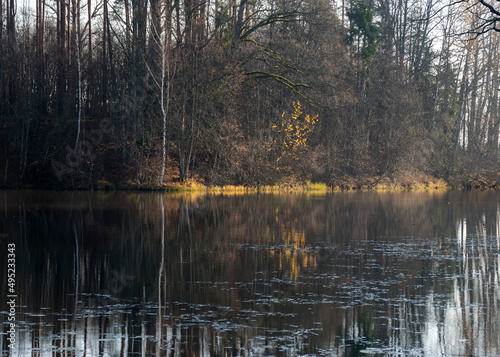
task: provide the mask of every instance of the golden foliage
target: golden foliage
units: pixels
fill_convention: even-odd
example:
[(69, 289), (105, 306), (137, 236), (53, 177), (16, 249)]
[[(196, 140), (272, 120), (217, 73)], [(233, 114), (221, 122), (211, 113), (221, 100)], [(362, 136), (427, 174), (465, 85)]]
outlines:
[(273, 150), (274, 149), (277, 154), (276, 163), (276, 170), (284, 169), (288, 170), (290, 169), (289, 165), (295, 161), (299, 161), (298, 149), (306, 147), (307, 138), (308, 134), (312, 131), (314, 126), (317, 121), (318, 116), (317, 114), (313, 115), (306, 114), (304, 118), (302, 115), (301, 105), (299, 101), (293, 103), (294, 112), (290, 114), (283, 112), (280, 122), (272, 127), (274, 136), (273, 143), (269, 150)]

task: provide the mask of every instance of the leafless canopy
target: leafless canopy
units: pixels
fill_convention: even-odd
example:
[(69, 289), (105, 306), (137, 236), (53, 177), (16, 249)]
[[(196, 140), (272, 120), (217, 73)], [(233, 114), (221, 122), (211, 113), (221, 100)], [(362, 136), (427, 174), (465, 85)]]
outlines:
[(460, 0), (461, 3), (465, 2), (471, 4), (468, 6), (468, 10), (476, 9), (478, 7), (488, 11), (480, 11), (479, 15), (481, 19), (477, 26), (476, 26), (469, 31), (476, 34), (481, 35), (487, 33), (491, 31), (495, 31), (500, 32), (500, 0), (476, 0), (478, 1)]

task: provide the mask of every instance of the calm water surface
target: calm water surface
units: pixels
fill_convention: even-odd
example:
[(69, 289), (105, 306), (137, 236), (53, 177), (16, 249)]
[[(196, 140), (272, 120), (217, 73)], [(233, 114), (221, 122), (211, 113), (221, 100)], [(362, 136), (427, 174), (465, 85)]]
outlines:
[[(314, 195), (175, 196), (155, 193), (25, 192), (0, 191), (0, 347), (2, 356), (298, 356), (367, 356), (448, 355), (499, 356), (500, 350), (500, 193), (495, 191), (473, 192), (383, 193), (342, 193)], [(9, 352), (7, 337), (7, 246), (16, 243), (16, 276), (17, 302), (16, 349)]]

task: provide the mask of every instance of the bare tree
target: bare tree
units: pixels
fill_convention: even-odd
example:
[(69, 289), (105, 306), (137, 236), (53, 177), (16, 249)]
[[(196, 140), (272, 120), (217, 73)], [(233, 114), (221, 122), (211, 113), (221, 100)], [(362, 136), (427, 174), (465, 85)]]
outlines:
[[(170, 13), (171, 9), (167, 1), (161, 10), (161, 3), (157, 5), (160, 10), (160, 14), (164, 16), (164, 22), (162, 26), (161, 15), (150, 14), (156, 17), (151, 20), (152, 27), (151, 29), (152, 33), (150, 39), (155, 42), (152, 46), (152, 50), (159, 53), (152, 53), (151, 66), (146, 62), (150, 76), (159, 91), (158, 98), (161, 110), (162, 134), (162, 152), (160, 176), (159, 183), (159, 187), (162, 187), (167, 159), (167, 117), (170, 106), (172, 84), (175, 74), (175, 65), (172, 65), (172, 53)], [(156, 59), (159, 63), (153, 63)]]
[(78, 108), (77, 129), (77, 133), (75, 145), (75, 151), (79, 150), (78, 149), (81, 129), (82, 105), (82, 87), (81, 64), (81, 58), (80, 51), (81, 53), (80, 32), (80, 0), (72, 0), (72, 12), (73, 22), (76, 26), (75, 32), (76, 36), (76, 41), (75, 45), (76, 49), (77, 71), (78, 83)]
[(481, 13), (478, 23), (473, 25), (468, 31), (477, 35), (477, 36), (485, 34), (491, 31), (495, 31), (500, 32), (500, 0), (459, 0), (458, 3), (464, 3), (468, 5), (467, 8), (468, 11), (476, 11), (475, 8), (481, 8), (485, 11), (480, 11)]

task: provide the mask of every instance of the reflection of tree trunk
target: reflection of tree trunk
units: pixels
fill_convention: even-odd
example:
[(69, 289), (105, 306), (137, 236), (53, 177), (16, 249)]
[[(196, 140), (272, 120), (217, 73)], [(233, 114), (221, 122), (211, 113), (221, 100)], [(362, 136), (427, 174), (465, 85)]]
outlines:
[(159, 194), (161, 221), (161, 230), (160, 234), (161, 244), (161, 258), (160, 267), (158, 273), (158, 309), (156, 331), (156, 355), (159, 356), (161, 355), (160, 350), (161, 346), (163, 346), (163, 315), (163, 308), (164, 302), (162, 299), (162, 294), (161, 294), (163, 286), (163, 274), (165, 258), (165, 216), (163, 198), (162, 193)]
[[(179, 203), (179, 213), (178, 230), (179, 254), (179, 258), (181, 265), (180, 273), (181, 275), (181, 281), (185, 281), (183, 264), (184, 262), (184, 255), (186, 244), (192, 242), (191, 228), (190, 224), (188, 207), (185, 200), (183, 198)], [(183, 239), (186, 234), (184, 231), (184, 224), (187, 228), (187, 235), (188, 243)], [(190, 253), (193, 249), (187, 248)]]
[(28, 247), (27, 240), (27, 226), (26, 207), (25, 202), (23, 197), (21, 197), (21, 204), (20, 208), (21, 212), (20, 213), (20, 217), (22, 217), (21, 240), (22, 239), (23, 239), (25, 246)]
[(183, 241), (184, 231), (183, 229), (184, 223), (186, 224), (189, 242), (191, 239), (191, 229), (189, 215), (189, 211), (186, 202), (182, 199), (179, 204), (179, 213), (178, 234), (178, 238), (180, 243)]
[(76, 327), (75, 325), (77, 318), (76, 316), (79, 297), (79, 292), (78, 294), (80, 272), (79, 269), (79, 246), (78, 235), (76, 225), (77, 224), (73, 223), (73, 227), (75, 243), (76, 250), (75, 253), (75, 286), (74, 297), (73, 326), (73, 330), (76, 331)]

